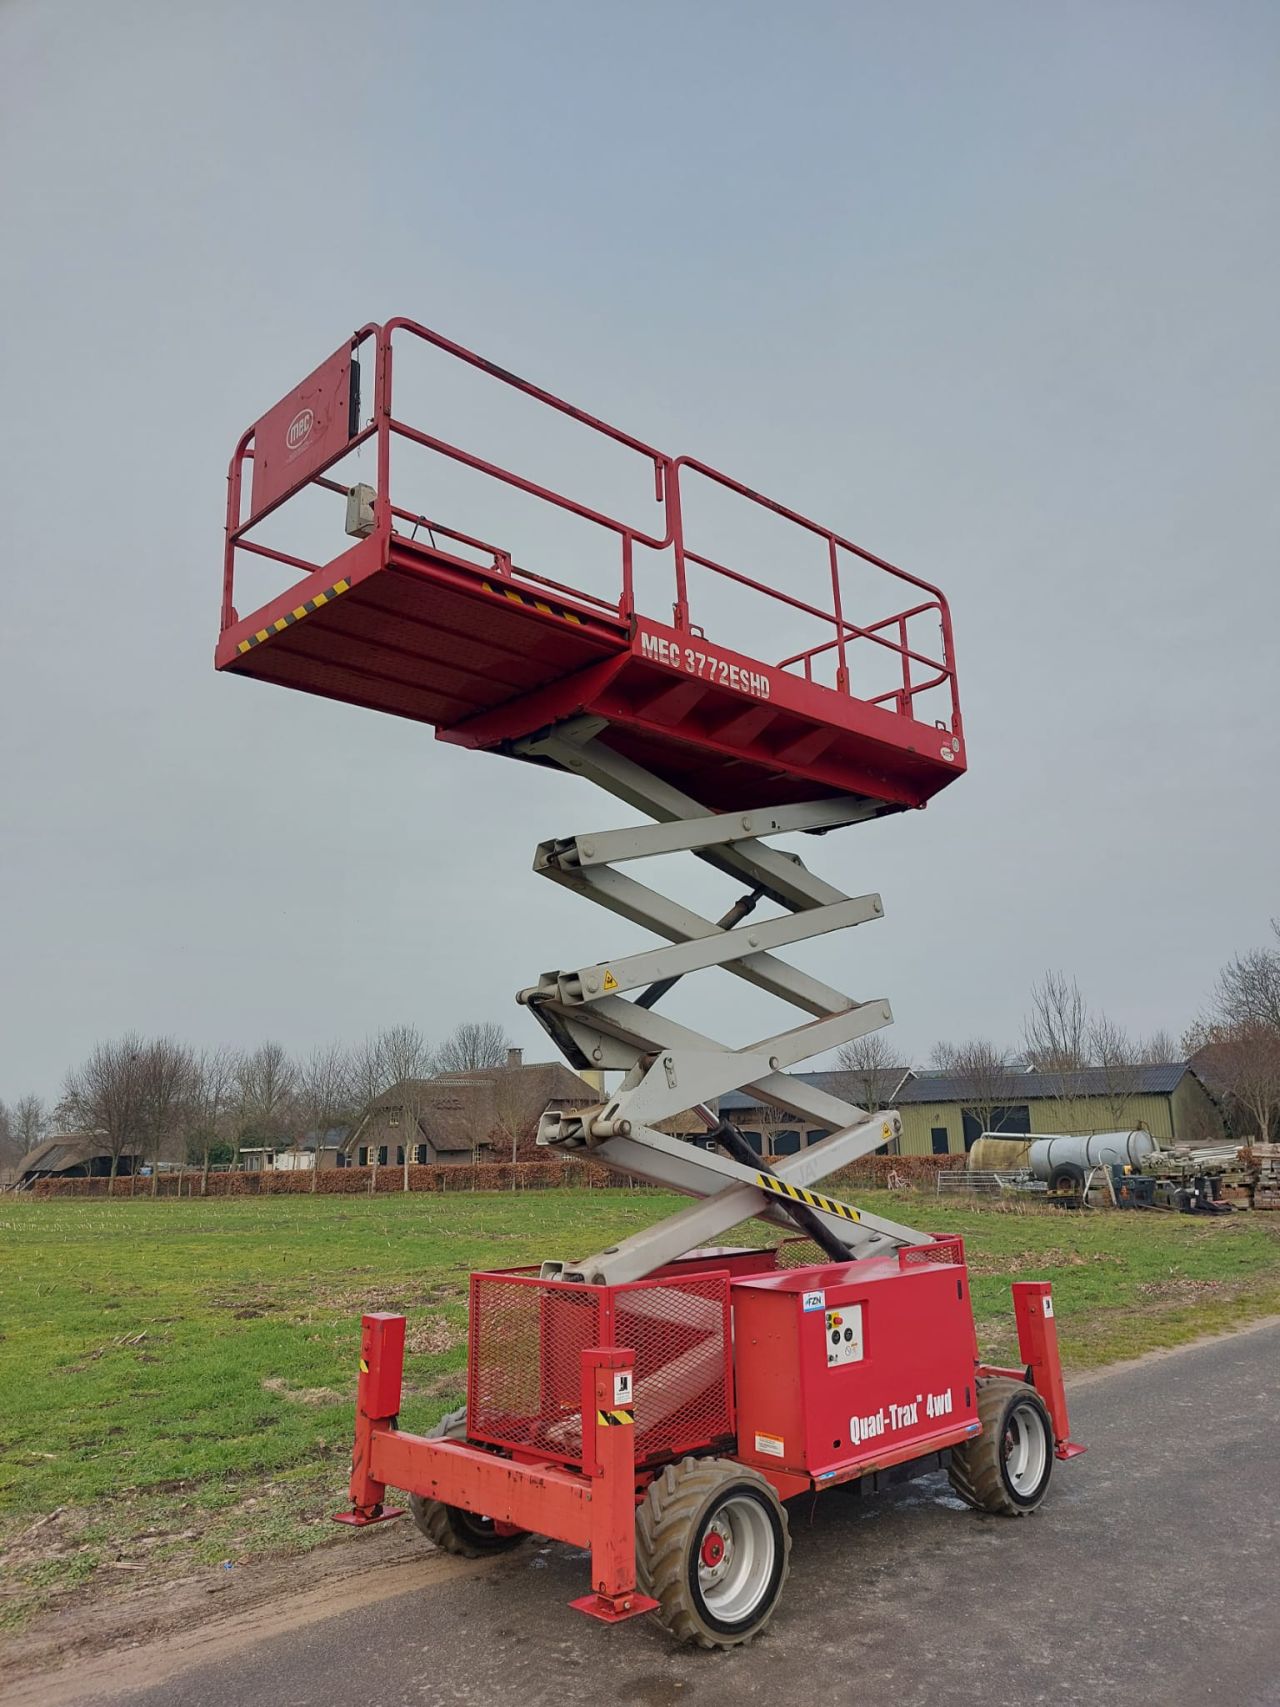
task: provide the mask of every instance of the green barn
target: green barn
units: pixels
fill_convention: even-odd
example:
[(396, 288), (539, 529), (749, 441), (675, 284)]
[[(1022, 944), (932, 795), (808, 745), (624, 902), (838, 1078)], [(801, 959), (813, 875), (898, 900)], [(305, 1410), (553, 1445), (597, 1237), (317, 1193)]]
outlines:
[[(954, 1073), (893, 1070), (872, 1075), (835, 1070), (797, 1075), (805, 1082), (862, 1105), (897, 1108), (902, 1120), (901, 1155), (965, 1154), (984, 1129), (1015, 1135), (1030, 1133), (1082, 1133), (1145, 1128), (1162, 1143), (1213, 1143), (1226, 1137), (1221, 1110), (1193, 1068), (1185, 1063), (1085, 1069), (1064, 1073), (1012, 1067), (997, 1086), (977, 1085)], [(761, 1155), (791, 1155), (827, 1133), (738, 1092), (720, 1098), (720, 1112), (735, 1123)]]

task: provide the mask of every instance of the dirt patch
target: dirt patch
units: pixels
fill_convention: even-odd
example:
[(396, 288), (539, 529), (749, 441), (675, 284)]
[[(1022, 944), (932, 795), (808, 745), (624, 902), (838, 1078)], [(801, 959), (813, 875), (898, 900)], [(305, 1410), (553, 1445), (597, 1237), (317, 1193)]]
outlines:
[(967, 1251), (967, 1265), (971, 1273), (984, 1277), (1014, 1275), (1031, 1271), (1038, 1273), (1051, 1269), (1088, 1268), (1125, 1265), (1126, 1257), (1120, 1252), (1102, 1251), (1088, 1253), (1055, 1247), (1038, 1251), (1004, 1255), (985, 1260)]
[(467, 1382), (467, 1375), (465, 1367), (441, 1372), (419, 1385), (411, 1387), (406, 1386), (406, 1391), (411, 1393), (416, 1397), (431, 1400), (454, 1398), (462, 1398), (465, 1394)]
[(437, 1315), (429, 1318), (409, 1329), (406, 1335), (406, 1351), (413, 1354), (426, 1355), (440, 1354), (464, 1343), (466, 1339), (466, 1328)]
[[(436, 1552), (411, 1524), (403, 1522), (355, 1538), (337, 1533), (334, 1543), (307, 1556), (307, 1592), (297, 1593), (299, 1570), (297, 1558), (261, 1558), (229, 1572), (211, 1565), (161, 1583), (139, 1581), (129, 1570), (66, 1598), (58, 1608), (3, 1644), (3, 1683), (0, 1694), (7, 1707), (44, 1707), (144, 1688), (201, 1662), (240, 1650), (258, 1640), (383, 1597), (493, 1567), (449, 1558)], [(85, 1666), (93, 1662), (93, 1687), (86, 1682)]]
[(461, 1304), (465, 1302), (469, 1277), (468, 1272), (460, 1271), (459, 1283), (434, 1283), (418, 1292), (398, 1291), (392, 1294), (384, 1294), (377, 1290), (376, 1276), (372, 1284), (363, 1282), (359, 1287), (318, 1288), (296, 1307), (308, 1317), (331, 1312), (338, 1316), (358, 1320), (364, 1313), (379, 1312), (409, 1314), (416, 1310), (450, 1302)]
[(271, 1377), (262, 1380), (261, 1385), (264, 1390), (292, 1402), (307, 1405), (324, 1405), (343, 1402), (348, 1396), (326, 1387), (303, 1388), (293, 1387), (285, 1378)]
[(1140, 1283), (1136, 1290), (1145, 1299), (1162, 1302), (1191, 1302), (1228, 1293), (1231, 1289), (1229, 1283), (1220, 1280), (1183, 1277)]

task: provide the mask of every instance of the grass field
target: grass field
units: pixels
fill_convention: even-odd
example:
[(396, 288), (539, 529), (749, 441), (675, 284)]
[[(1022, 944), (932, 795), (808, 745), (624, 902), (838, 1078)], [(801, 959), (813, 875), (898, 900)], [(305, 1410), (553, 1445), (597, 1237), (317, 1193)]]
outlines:
[[(421, 1430), (464, 1397), (466, 1278), (470, 1270), (582, 1254), (665, 1214), (674, 1201), (652, 1192), (579, 1191), (373, 1198), (308, 1197), (149, 1204), (7, 1200), (0, 1211), (0, 1626), (12, 1628), (80, 1583), (140, 1580), (271, 1551), (301, 1551), (336, 1538), (326, 1516), (344, 1502), (359, 1314), (366, 1308), (401, 1310), (409, 1319), (403, 1425)], [(911, 1223), (966, 1235), (982, 1350), (998, 1360), (1014, 1353), (1008, 1280), (1020, 1277), (1052, 1280), (1065, 1362), (1076, 1370), (1172, 1344), (1280, 1309), (1280, 1215), (1199, 1220), (1169, 1215), (1008, 1211), (861, 1192), (859, 1201)], [(744, 1237), (766, 1237), (759, 1222)]]

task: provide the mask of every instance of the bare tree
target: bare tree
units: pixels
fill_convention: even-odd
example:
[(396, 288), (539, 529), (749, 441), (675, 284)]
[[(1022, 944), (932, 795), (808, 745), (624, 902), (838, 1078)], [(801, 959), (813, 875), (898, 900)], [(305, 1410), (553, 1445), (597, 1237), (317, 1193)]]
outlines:
[(385, 1029), (365, 1039), (351, 1051), (349, 1062), (350, 1091), (353, 1108), (360, 1110), (393, 1085), (403, 1080), (429, 1077), (436, 1070), (432, 1049), (416, 1026), (403, 1025)]
[(1233, 1125), (1240, 1137), (1269, 1141), (1280, 1121), (1280, 1029), (1257, 1021), (1203, 1028), (1188, 1038), (1209, 1074), (1227, 1092)]
[(212, 1156), (216, 1150), (225, 1147), (234, 1161), (232, 1118), (238, 1103), (239, 1058), (234, 1050), (225, 1046), (203, 1052), (193, 1060), (191, 1088), (187, 1112), (187, 1159), (201, 1166), (201, 1195), (207, 1195)]
[(497, 1021), (462, 1022), (455, 1027), (440, 1047), (437, 1064), (439, 1072), (463, 1072), (505, 1065), (511, 1044), (504, 1027)]
[(14, 1139), (20, 1144), (24, 1155), (35, 1148), (47, 1131), (49, 1116), (48, 1110), (40, 1097), (32, 1092), (19, 1098), (10, 1111), (10, 1122)]
[(26, 1152), (22, 1148), (14, 1130), (11, 1114), (4, 1102), (0, 1100), (0, 1167), (8, 1168), (16, 1164)]
[(1008, 1106), (1013, 1099), (1014, 1087), (1007, 1053), (985, 1039), (972, 1039), (960, 1045), (941, 1043), (935, 1046), (932, 1057), (935, 1066), (957, 1078), (962, 1113), (968, 1113), (980, 1126), (982, 1131), (998, 1131), (1008, 1118)]
[(1199, 1058), (1195, 1062), (1225, 1094), (1232, 1127), (1244, 1139), (1254, 1138), (1265, 1144), (1274, 1137), (1280, 1122), (1280, 1029), (1262, 1024), (1245, 1022), (1234, 1026), (1203, 1026), (1187, 1036), (1188, 1052)]
[(387, 1084), (394, 1084), (404, 1080), (429, 1078), (436, 1069), (432, 1047), (415, 1025), (407, 1024), (383, 1029), (378, 1038), (379, 1052), (387, 1074)]
[(68, 1073), (58, 1116), (99, 1137), (110, 1158), (109, 1178), (115, 1180), (123, 1154), (136, 1158), (143, 1147), (142, 1133), (142, 1039), (130, 1032), (117, 1041), (97, 1044), (85, 1062)]
[[(402, 1190), (409, 1190), (409, 1167), (414, 1163), (416, 1150), (422, 1141), (421, 1122), (434, 1094), (431, 1077), (418, 1074), (401, 1079), (397, 1085), (405, 1126)], [(426, 1072), (430, 1073), (430, 1064), (428, 1060)]]
[[(870, 1115), (885, 1107), (890, 1106), (910, 1068), (900, 1062), (892, 1045), (883, 1033), (872, 1032), (841, 1047), (837, 1053), (838, 1067), (852, 1078), (853, 1086), (852, 1096), (855, 1103)], [(891, 1146), (881, 1146), (893, 1154), (900, 1153), (900, 1139), (895, 1139)]]
[(1179, 1063), (1185, 1058), (1181, 1046), (1166, 1028), (1159, 1028), (1147, 1038), (1138, 1042), (1135, 1048), (1135, 1061), (1142, 1065), (1161, 1065)]
[[(511, 1189), (516, 1190), (514, 1166), (517, 1162), (521, 1145), (532, 1136), (529, 1097), (520, 1082), (521, 1076), (517, 1071), (498, 1072), (493, 1083), (493, 1100), (494, 1134), (510, 1146), (510, 1159), (512, 1164)], [(472, 1153), (473, 1166), (477, 1158), (480, 1135), (477, 1133)]]
[(239, 1105), (240, 1137), (252, 1135), (265, 1144), (276, 1142), (289, 1131), (295, 1112), (292, 1105), (297, 1082), (297, 1067), (279, 1042), (268, 1041), (253, 1051), (238, 1057), (236, 1080)]
[(139, 1052), (140, 1089), (138, 1110), (140, 1131), (146, 1153), (151, 1159), (153, 1195), (161, 1159), (171, 1158), (193, 1090), (194, 1056), (189, 1046), (166, 1036), (146, 1041)]
[(311, 1174), (311, 1191), (317, 1190), (325, 1137), (332, 1127), (349, 1119), (352, 1111), (352, 1062), (342, 1044), (331, 1043), (314, 1048), (299, 1065), (296, 1099), (300, 1131), (295, 1138), (295, 1145), (310, 1132), (314, 1134)]
[(319, 1169), (320, 1151), (326, 1133), (334, 1126), (349, 1118), (352, 1104), (352, 1069), (350, 1059), (341, 1044), (331, 1043), (314, 1048), (299, 1065), (296, 1098), (300, 1124), (304, 1133), (310, 1131), (316, 1134), (315, 1171)]
[(353, 1105), (362, 1110), (391, 1083), (386, 1076), (385, 1062), (378, 1035), (371, 1035), (352, 1048), (349, 1059), (350, 1087)]
[(1087, 1065), (1089, 1022), (1087, 1006), (1075, 980), (1062, 972), (1048, 971), (1031, 990), (1031, 1008), (1024, 1021), (1024, 1040), (1028, 1058), (1037, 1069), (1064, 1072), (1077, 1071)]
[[(1226, 1093), (1228, 1113), (1235, 1132), (1268, 1142), (1280, 1120), (1280, 950), (1279, 946), (1258, 948), (1233, 958), (1218, 976), (1208, 1014), (1194, 1025), (1183, 1042), (1187, 1055), (1196, 1057), (1196, 1065)], [(1280, 919), (1272, 919), (1272, 932), (1280, 945)]]
[[(1261, 1026), (1280, 1031), (1280, 946), (1258, 948), (1237, 956), (1222, 970), (1215, 987), (1210, 1023), (1229, 1026)], [(1280, 945), (1280, 919), (1272, 919), (1272, 931)]]
[(1120, 1128), (1128, 1120), (1129, 1104), (1137, 1090), (1140, 1079), (1137, 1064), (1137, 1049), (1123, 1026), (1104, 1015), (1098, 1015), (1090, 1023), (1088, 1037), (1090, 1054), (1101, 1077), (1105, 1116), (1112, 1128)]

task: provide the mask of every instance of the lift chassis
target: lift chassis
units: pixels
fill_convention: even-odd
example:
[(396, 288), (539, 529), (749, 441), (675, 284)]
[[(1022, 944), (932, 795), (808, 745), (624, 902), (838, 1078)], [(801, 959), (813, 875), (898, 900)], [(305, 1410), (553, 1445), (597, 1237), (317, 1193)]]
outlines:
[[(681, 1212), (599, 1251), (550, 1250), (538, 1268), (471, 1275), (467, 1403), (424, 1437), (400, 1428), (405, 1318), (375, 1313), (363, 1318), (350, 1503), (337, 1520), (360, 1528), (398, 1515), (387, 1490), (403, 1490), (419, 1528), (442, 1548), (474, 1556), (504, 1550), (534, 1532), (590, 1550), (591, 1589), (573, 1605), (606, 1623), (652, 1611), (678, 1639), (716, 1649), (749, 1640), (773, 1615), (789, 1569), (788, 1499), (843, 1485), (870, 1491), (929, 1469), (945, 1470), (968, 1506), (1013, 1517), (1036, 1509), (1056, 1460), (1073, 1456), (1049, 1285), (1014, 1284), (1020, 1366), (997, 1369), (979, 1358), (962, 1240), (923, 1233), (816, 1189), (829, 1175), (900, 1138), (897, 1112), (865, 1109), (789, 1070), (891, 1022), (887, 1001), (853, 997), (789, 963), (777, 951), (882, 917), (878, 894), (846, 895), (772, 838), (827, 835), (889, 813), (921, 808), (966, 769), (949, 610), (941, 590), (689, 456), (670, 456), (406, 318), (361, 328), (242, 435), (230, 465), (218, 669), (430, 725), (440, 740), (588, 780), (651, 822), (541, 844), (534, 870), (656, 937), (658, 946), (544, 973), (518, 997), (572, 1067), (607, 1089), (542, 1117), (537, 1141), (688, 1197)], [(614, 514), (405, 418), (392, 396), (415, 357), (457, 366), (641, 471), (643, 494)], [(478, 536), (468, 514), (423, 514), (422, 497), (462, 503), (483, 482), (513, 529), (522, 503), (578, 532), (538, 551), (607, 573), (607, 553), (578, 552), (583, 532), (617, 552), (617, 596), (572, 586)], [(737, 1045), (669, 1017), (658, 1005), (680, 979), (710, 970), (740, 979), (800, 1014), (789, 1028)], [(760, 580), (727, 563), (690, 525), (690, 492), (708, 487), (756, 524), (787, 529), (799, 555)], [(671, 856), (697, 858), (741, 891), (721, 918), (707, 917), (626, 869)], [(720, 1099), (741, 1089), (823, 1137), (771, 1163), (719, 1111)], [(342, 504), (346, 544), (319, 562), (281, 548), (296, 503)], [(753, 657), (706, 638), (716, 589), (756, 602), (752, 633), (788, 656)], [(823, 1260), (787, 1266), (797, 1247), (726, 1248), (715, 1242), (753, 1216), (811, 1242)], [(289, 577), (246, 615), (237, 606), (244, 571)], [(400, 471), (428, 457), (433, 477), (406, 493)], [(669, 572), (670, 604), (652, 598)], [(445, 392), (426, 385), (433, 417)]]

